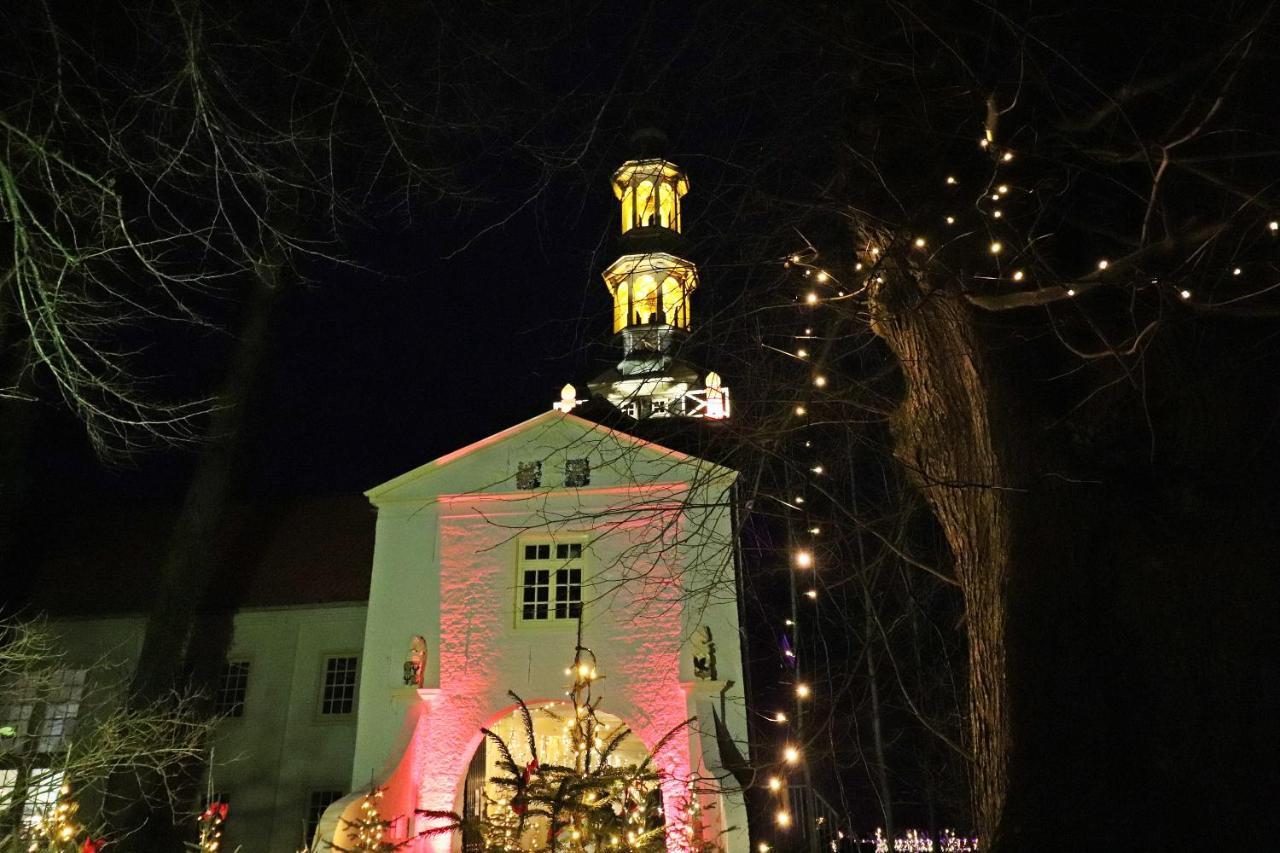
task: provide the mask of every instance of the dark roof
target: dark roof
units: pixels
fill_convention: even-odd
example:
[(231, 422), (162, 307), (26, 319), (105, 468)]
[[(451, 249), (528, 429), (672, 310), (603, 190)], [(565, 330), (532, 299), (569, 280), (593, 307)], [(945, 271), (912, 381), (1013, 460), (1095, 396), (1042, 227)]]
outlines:
[[(206, 609), (367, 601), (372, 560), (375, 512), (362, 495), (296, 499), (277, 504), (238, 507), (229, 513), (219, 537), (220, 546), (211, 557), (211, 593), (206, 602)], [(56, 616), (116, 615), (143, 612), (151, 602), (168, 545), (176, 507), (115, 506), (48, 519), (42, 547), (28, 549), (29, 607)]]

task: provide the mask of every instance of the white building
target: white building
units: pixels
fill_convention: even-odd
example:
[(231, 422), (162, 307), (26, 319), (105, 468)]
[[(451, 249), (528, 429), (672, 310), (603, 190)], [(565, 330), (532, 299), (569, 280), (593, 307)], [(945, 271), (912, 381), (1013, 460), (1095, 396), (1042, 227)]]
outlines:
[[(633, 730), (645, 752), (692, 716), (698, 720), (658, 752), (668, 849), (681, 851), (708, 840), (735, 852), (749, 847), (744, 801), (726, 765), (747, 752), (747, 726), (739, 628), (732, 498), (734, 471), (575, 416), (575, 389), (567, 385), (551, 411), (422, 466), (365, 493), (379, 510), (361, 679), (352, 794), (328, 809), (319, 836), (344, 846), (370, 781), (384, 791), (379, 805), (384, 816), (406, 816), (396, 827), (397, 837), (417, 838), (432, 822), (414, 816), (416, 810), (467, 812), (477, 807), (468, 792), (484, 785), (494, 766), (483, 750), (481, 730), (513, 725), (512, 690), (529, 704), (562, 702), (578, 635), (603, 666), (607, 712)], [(644, 157), (624, 163), (612, 180), (621, 208), (623, 255), (603, 273), (614, 303), (614, 332), (622, 343), (623, 361), (591, 384), (591, 391), (631, 417), (723, 420), (729, 416), (728, 390), (713, 371), (703, 377), (676, 357), (675, 347), (690, 330), (696, 267), (680, 255), (681, 201), (689, 183), (680, 168), (656, 155), (661, 135), (641, 132)], [(417, 848), (443, 850), (460, 845), (457, 836), (420, 837)], [(418, 658), (424, 662), (419, 682), (405, 687), (404, 675)]]
[[(732, 506), (735, 472), (579, 416), (572, 385), (552, 410), (403, 474), (365, 493), (377, 514), (367, 601), (326, 594), (251, 598), (235, 615), (218, 700), (230, 715), (219, 731), (214, 784), (231, 799), (226, 848), (275, 853), (297, 850), (306, 828), (318, 824), (315, 849), (346, 842), (347, 830), (371, 786), (383, 790), (379, 808), (414, 851), (461, 849), (458, 835), (419, 836), (430, 824), (417, 810), (472, 812), (495, 762), (482, 746), (481, 727), (511, 732), (514, 691), (532, 706), (562, 702), (578, 635), (598, 658), (604, 713), (636, 734), (629, 755), (643, 754), (679, 728), (656, 754), (668, 850), (682, 851), (706, 841), (736, 853), (749, 849), (745, 805), (730, 770), (748, 750)], [(728, 391), (714, 371), (703, 375), (677, 358), (676, 347), (689, 332), (696, 268), (678, 252), (687, 179), (677, 166), (657, 156), (624, 163), (613, 178), (621, 206), (624, 254), (605, 272), (624, 358), (590, 386), (593, 393), (634, 418), (722, 420), (730, 415)], [(124, 673), (141, 645), (141, 617), (61, 621), (72, 658), (88, 662), (106, 652)], [(552, 731), (538, 728), (543, 750), (557, 749)], [(334, 556), (317, 552), (316, 569)]]
[[(226, 849), (291, 853), (303, 846), (327, 805), (351, 790), (358, 704), (355, 693), (364, 635), (368, 593), (368, 566), (373, 538), (373, 513), (356, 498), (321, 498), (253, 512), (236, 512), (223, 529), (229, 565), (226, 598), (215, 603), (204, 630), (226, 635), (226, 660), (216, 700), (226, 718), (217, 726), (211, 782), (217, 796), (231, 803)], [(170, 513), (121, 508), (93, 516), (58, 519), (63, 537), (44, 554), (37, 571), (43, 582), (32, 607), (49, 613), (70, 667), (67, 689), (55, 697), (0, 696), (0, 725), (14, 724), (52, 757), (76, 736), (75, 721), (92, 712), (93, 697), (102, 687), (126, 684), (141, 646), (152, 571), (163, 556)], [(57, 783), (27, 798), (31, 811), (56, 800)], [(0, 804), (13, 780), (0, 765)], [(44, 722), (25, 727), (34, 714)], [(23, 748), (22, 738), (3, 748)]]
[[(687, 819), (688, 783), (696, 777), (722, 779), (727, 789), (699, 801), (704, 837), (732, 850), (747, 850), (746, 815), (717, 745), (715, 720), (745, 755), (746, 723), (739, 636), (730, 496), (734, 472), (555, 410), (423, 466), (368, 492), (379, 514), (362, 665), (352, 795), (329, 810), (321, 829), (344, 842), (339, 817), (354, 818), (369, 779), (384, 790), (383, 815), (411, 815), (415, 809), (463, 811), (464, 790), (483, 727), (500, 726), (513, 712), (512, 690), (530, 704), (562, 701), (580, 617), (583, 642), (599, 658), (606, 709), (631, 728), (647, 748), (693, 715), (699, 721), (658, 754), (670, 849), (688, 849), (687, 837), (670, 830)], [(403, 685), (404, 662), (415, 636), (425, 637), (428, 651), (421, 687)], [(716, 649), (708, 670), (696, 673), (691, 640), (699, 627), (708, 628)], [(451, 839), (439, 835), (421, 844), (447, 850)], [(407, 820), (399, 832), (411, 836), (427, 823)]]

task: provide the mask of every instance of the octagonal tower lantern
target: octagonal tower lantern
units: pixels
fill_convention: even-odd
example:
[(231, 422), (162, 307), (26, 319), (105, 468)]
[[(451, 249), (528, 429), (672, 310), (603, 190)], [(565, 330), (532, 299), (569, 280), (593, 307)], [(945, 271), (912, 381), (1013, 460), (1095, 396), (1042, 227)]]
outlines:
[(631, 138), (632, 159), (626, 161), (612, 174), (612, 189), (620, 205), (620, 256), (601, 273), (612, 300), (612, 331), (620, 340), (623, 356), (621, 362), (589, 384), (591, 391), (628, 415), (641, 420), (653, 417), (689, 417), (721, 420), (730, 416), (728, 390), (714, 371), (704, 371), (684, 362), (679, 355), (683, 340), (692, 330), (692, 295), (699, 285), (698, 267), (684, 253), (682, 200), (690, 188), (684, 169), (665, 158), (666, 138), (659, 130), (645, 127)]

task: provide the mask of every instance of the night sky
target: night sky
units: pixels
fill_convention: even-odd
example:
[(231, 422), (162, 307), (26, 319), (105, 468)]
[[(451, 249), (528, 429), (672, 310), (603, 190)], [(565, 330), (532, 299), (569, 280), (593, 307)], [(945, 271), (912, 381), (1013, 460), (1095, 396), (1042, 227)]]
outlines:
[[(458, 186), (443, 195), (379, 182), (340, 228), (342, 263), (314, 261), (273, 310), (269, 353), (251, 396), (233, 490), (236, 505), (268, 506), (314, 495), (353, 495), (457, 448), (548, 410), (567, 380), (579, 388), (617, 358), (602, 271), (617, 255), (618, 209), (608, 182), (639, 127), (660, 126), (691, 182), (682, 217), (702, 283), (692, 300), (698, 362), (715, 368), (734, 391), (741, 451), (772, 466), (747, 529), (755, 671), (770, 702), (789, 686), (777, 649), (782, 611), (769, 611), (788, 562), (778, 497), (807, 478), (814, 460), (795, 452), (794, 403), (830, 404), (829, 433), (814, 433), (832, 468), (873, 481), (869, 529), (890, 530), (922, 559), (948, 565), (947, 546), (918, 493), (888, 502), (907, 478), (888, 429), (905, 383), (856, 302), (812, 338), (812, 363), (790, 359), (806, 323), (800, 265), (781, 262), (793, 250), (854, 280), (856, 226), (923, 235), (955, 291), (991, 295), (1057, 282), (1098, 282), (1100, 258), (1122, 259), (1146, 240), (1144, 215), (1177, 234), (1223, 218), (1232, 235), (1195, 252), (1172, 238), (1134, 263), (1140, 274), (1067, 305), (980, 315), (977, 332), (1018, 406), (999, 413), (1033, 444), (1044, 474), (1027, 488), (1043, 512), (1020, 541), (1022, 612), (1015, 609), (1019, 723), (1037, 734), (1018, 743), (1027, 838), (1066, 838), (1078, 810), (1098, 837), (1129, 838), (1152, 824), (1194, 850), (1207, 815), (1230, 807), (1236, 839), (1265, 822), (1252, 802), (1272, 761), (1251, 758), (1258, 743), (1280, 744), (1266, 711), (1280, 682), (1264, 649), (1274, 632), (1276, 494), (1279, 354), (1274, 333), (1278, 181), (1272, 95), (1280, 41), (1273, 21), (1235, 4), (1221, 14), (1150, 3), (1123, 15), (1109, 5), (1027, 4), (1004, 18), (982, 3), (812, 4), (714, 2), (691, 4), (572, 3), (513, 11), (490, 4), (387, 7), (423, 25), (394, 33), (385, 57), (407, 103), (429, 103), (448, 118), (440, 160)], [(27, 448), (22, 539), (36, 555), (64, 516), (114, 507), (173, 507), (182, 497), (201, 447), (161, 448), (108, 462), (96, 458), (80, 427), (47, 386)], [(157, 393), (177, 399), (213, 393), (238, 324), (235, 298), (213, 293), (202, 301), (213, 327), (151, 323), (124, 333)], [(866, 720), (860, 595), (852, 571), (824, 576), (821, 652), (833, 700), (829, 750)], [(962, 770), (901, 704), (892, 710), (901, 813), (923, 825)], [(1188, 145), (1186, 171), (1171, 170), (1149, 215), (1142, 202), (1155, 144), (1194, 126), (1168, 117), (1214, 101), (1205, 87), (1225, 76), (1243, 32), (1257, 40), (1218, 119), (1236, 129)], [(963, 653), (963, 604), (951, 585), (887, 580), (878, 592), (932, 621), (939, 657)], [(860, 739), (829, 786), (875, 825), (874, 783)], [(1001, 168), (1012, 186), (1005, 219), (987, 218), (993, 187), (962, 209), (942, 176), (956, 174), (965, 193)], [(1018, 158), (1001, 166), (979, 147), (991, 95), (1009, 107), (995, 138)], [(1002, 229), (1018, 216), (1038, 236), (1026, 253), (1027, 281), (1002, 266), (1020, 235)], [(1103, 341), (1127, 341), (1148, 321), (1155, 331), (1123, 358), (1078, 357)], [(810, 365), (820, 363), (833, 381), (823, 397), (813, 389)], [(951, 212), (966, 217), (963, 241), (941, 226)], [(1111, 111), (1123, 100), (1137, 145)], [(946, 679), (929, 661), (910, 672)], [(945, 721), (961, 731), (959, 698)], [(862, 520), (840, 533), (862, 543)], [(953, 682), (930, 694), (963, 694)]]

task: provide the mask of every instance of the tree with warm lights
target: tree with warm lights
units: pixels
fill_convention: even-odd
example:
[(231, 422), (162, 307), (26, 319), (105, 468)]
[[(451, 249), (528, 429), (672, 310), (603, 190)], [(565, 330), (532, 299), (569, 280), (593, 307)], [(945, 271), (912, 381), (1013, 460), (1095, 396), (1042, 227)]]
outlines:
[[(793, 100), (795, 144), (769, 139), (802, 165), (776, 180), (757, 174), (777, 198), (778, 239), (757, 241), (776, 253), (775, 270), (755, 273), (734, 332), (744, 345), (734, 405), (754, 422), (740, 436), (761, 474), (748, 501), (778, 534), (770, 561), (794, 575), (791, 609), (759, 607), (785, 642), (778, 695), (793, 703), (777, 737), (801, 741), (806, 766), (861, 768), (890, 835), (909, 786), (941, 804), (928, 763), (957, 767), (970, 778), (972, 824), (990, 849), (1049, 848), (1078, 831), (1104, 847), (1153, 825), (1170, 845), (1195, 832), (1203, 847), (1220, 846), (1213, 815), (1255, 799), (1245, 736), (1210, 735), (1215, 772), (1207, 775), (1182, 749), (1253, 703), (1245, 686), (1263, 659), (1249, 628), (1272, 620), (1254, 601), (1275, 596), (1274, 580), (1259, 546), (1273, 526), (1277, 457), (1266, 425), (1274, 422), (1280, 171), (1267, 99), (1277, 63), (1274, 11), (1238, 7), (1199, 17), (1093, 7), (1010, 11), (985, 4), (831, 7), (779, 40), (814, 57), (816, 92)], [(838, 140), (830, 160), (804, 159), (829, 137)], [(805, 789), (820, 777), (806, 767), (791, 771)], [(1185, 666), (1201, 658), (1215, 662), (1197, 678)], [(1230, 833), (1243, 841), (1260, 830), (1239, 823)], [(1205, 779), (1231, 778), (1231, 796)]]

